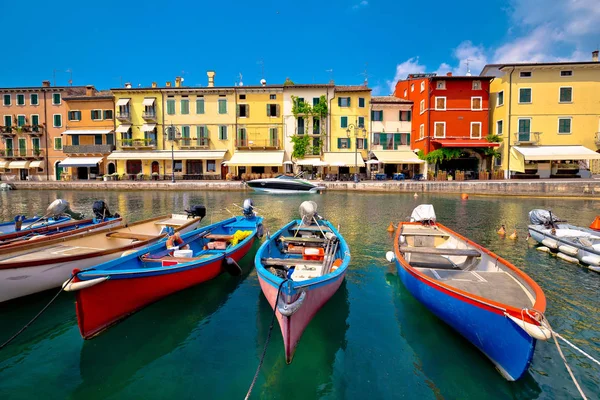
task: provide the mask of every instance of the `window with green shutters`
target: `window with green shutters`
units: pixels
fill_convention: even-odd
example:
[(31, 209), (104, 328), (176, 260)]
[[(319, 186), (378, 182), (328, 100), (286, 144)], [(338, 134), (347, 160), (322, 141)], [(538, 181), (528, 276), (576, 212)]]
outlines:
[(24, 138), (19, 138), (18, 141), (19, 151), (19, 155), (21, 156), (25, 156), (26, 154), (27, 147), (26, 146), (26, 139)]
[(315, 106), (319, 104), (320, 100), (320, 98), (318, 97), (314, 97), (313, 100), (313, 106)]
[(189, 100), (187, 99), (182, 99), (181, 102), (181, 114), (189, 114)]
[(358, 117), (358, 127), (360, 128), (364, 128), (365, 126), (364, 117)]
[(3, 105), (7, 106), (11, 105), (11, 95), (9, 94), (4, 94), (3, 97)]
[(408, 111), (399, 111), (399, 121), (401, 121), (410, 122), (412, 117), (412, 113), (409, 109)]
[(32, 130), (35, 132), (39, 132), (39, 115), (31, 115), (31, 120)]
[(368, 140), (365, 138), (355, 138), (356, 140), (355, 145), (356, 143), (356, 148), (360, 150), (364, 150), (368, 149)]
[(60, 114), (55, 114), (53, 117), (53, 126), (56, 127), (62, 127), (62, 115)]
[(5, 140), (6, 156), (13, 156), (13, 139), (11, 138), (6, 138)]
[(497, 106), (502, 106), (504, 103), (504, 93), (503, 91), (499, 91), (497, 95)]
[(558, 133), (561, 134), (571, 134), (571, 122), (572, 122), (571, 118), (559, 118), (559, 126)]
[(54, 149), (57, 150), (62, 150), (62, 138), (60, 137), (56, 137), (58, 138), (54, 138)]
[(18, 115), (17, 118), (17, 126), (20, 127), (24, 126), (26, 121), (26, 119), (25, 115)]
[(204, 114), (205, 112), (205, 107), (204, 98), (197, 98), (196, 103), (196, 114)]
[(360, 108), (364, 108), (365, 106), (365, 98), (360, 97), (358, 100), (359, 109)]
[(114, 134), (111, 133), (106, 135), (106, 144), (109, 145), (114, 145)]
[(101, 145), (103, 144), (102, 135), (94, 135), (94, 144), (97, 145)]
[(56, 105), (60, 105), (61, 103), (61, 94), (59, 93), (53, 93), (53, 104)]
[(299, 117), (298, 119), (297, 117), (297, 134), (299, 135), (303, 135), (305, 132), (305, 120), (303, 117)]
[(347, 128), (348, 124), (348, 117), (346, 116), (342, 116), (341, 119), (341, 128)]
[(18, 105), (25, 105), (25, 95), (23, 94), (17, 94), (16, 98), (17, 104)]
[(5, 115), (4, 118), (4, 126), (7, 127), (11, 127), (12, 125), (12, 116), (8, 115)]
[(530, 141), (530, 126), (531, 122), (530, 119), (519, 119), (518, 122), (518, 141)]
[(175, 113), (175, 100), (173, 99), (168, 99), (167, 102), (167, 114), (170, 115), (174, 115)]
[(227, 140), (228, 136), (227, 131), (227, 126), (221, 125), (223, 126), (219, 126), (219, 140)]
[(190, 127), (188, 126), (182, 126), (181, 129), (181, 135), (183, 139), (187, 139), (190, 138)]
[(102, 120), (102, 110), (91, 110), (91, 119), (94, 120)]
[(39, 99), (38, 94), (37, 94), (33, 93), (35, 94), (30, 94), (30, 105), (38, 105), (39, 103)]
[(341, 107), (350, 107), (351, 105), (351, 101), (350, 97), (339, 97), (338, 100), (338, 106)]
[(277, 147), (278, 145), (278, 129), (276, 128), (270, 128), (269, 130), (269, 134), (270, 146), (273, 147)]
[(68, 114), (68, 120), (71, 121), (80, 121), (81, 119), (81, 112), (79, 111), (69, 111)]
[(350, 147), (350, 138), (338, 138), (337, 142), (338, 148), (339, 149), (349, 149)]
[(227, 99), (219, 99), (218, 102), (218, 113), (221, 114), (226, 114), (227, 112)]
[(383, 121), (383, 110), (373, 110), (371, 113), (371, 117), (372, 121), (380, 122)]
[(208, 142), (209, 138), (208, 131), (207, 127), (205, 126), (206, 125), (196, 126), (197, 144), (200, 146), (208, 146)]
[(39, 154), (40, 150), (40, 138), (32, 138), (31, 140), (32, 144), (32, 148), (34, 152), (34, 154)]
[(80, 143), (80, 139), (79, 135), (71, 135), (71, 144), (74, 145), (79, 145)]
[(570, 87), (562, 87), (561, 86), (559, 95), (560, 99), (559, 101), (562, 103), (571, 103), (572, 101), (572, 88)]
[(113, 110), (104, 110), (103, 114), (103, 118), (106, 120), (112, 120), (113, 118)]
[(531, 103), (532, 99), (532, 92), (531, 88), (520, 88), (519, 91), (519, 103)]
[(246, 130), (245, 128), (239, 128), (238, 131), (237, 141), (236, 145), (239, 146), (244, 146), (244, 147), (248, 145), (247, 141)]

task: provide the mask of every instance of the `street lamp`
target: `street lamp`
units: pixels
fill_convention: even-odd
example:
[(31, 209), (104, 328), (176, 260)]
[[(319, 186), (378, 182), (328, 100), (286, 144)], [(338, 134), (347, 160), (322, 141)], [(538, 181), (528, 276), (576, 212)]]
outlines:
[(174, 169), (175, 165), (174, 158), (174, 144), (179, 138), (180, 133), (176, 126), (172, 124), (165, 128), (165, 134), (167, 135), (167, 139), (171, 141), (172, 164), (172, 183), (175, 183), (175, 174)]
[(358, 175), (358, 166), (357, 161), (358, 147), (358, 143), (357, 139), (360, 137), (364, 139), (366, 138), (367, 132), (364, 126), (360, 126), (353, 124), (349, 124), (346, 131), (348, 139), (350, 138), (352, 133), (354, 133), (355, 145), (355, 169), (354, 182), (357, 183), (359, 182)]

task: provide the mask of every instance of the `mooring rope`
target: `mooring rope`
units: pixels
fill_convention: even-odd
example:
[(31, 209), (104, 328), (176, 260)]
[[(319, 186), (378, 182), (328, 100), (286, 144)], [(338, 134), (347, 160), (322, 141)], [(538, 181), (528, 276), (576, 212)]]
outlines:
[(37, 314), (26, 324), (17, 332), (10, 338), (7, 341), (0, 345), (0, 351), (9, 344), (28, 328), (34, 322), (41, 316), (56, 299), (63, 291), (66, 286), (73, 280), (76, 275), (71, 275), (68, 281), (62, 285), (60, 289), (48, 303), (43, 307), (41, 311)]
[(271, 322), (266, 340), (263, 349), (261, 357), (253, 379), (248, 391), (245, 397), (245, 400), (248, 400), (250, 396), (257, 379), (266, 354), (267, 347), (270, 340), (271, 335), (274, 325), (275, 320), (278, 301), (283, 286), (289, 279), (285, 279), (279, 284), (277, 295), (273, 309), (273, 312)]

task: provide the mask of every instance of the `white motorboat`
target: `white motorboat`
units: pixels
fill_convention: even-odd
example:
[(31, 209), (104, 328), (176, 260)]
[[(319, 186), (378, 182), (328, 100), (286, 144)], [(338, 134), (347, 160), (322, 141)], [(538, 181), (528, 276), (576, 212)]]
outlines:
[(317, 193), (325, 190), (325, 186), (319, 186), (312, 183), (307, 180), (303, 179), (298, 176), (294, 177), (283, 175), (279, 175), (278, 177), (272, 178), (257, 179), (246, 182), (247, 185), (255, 191), (271, 193)]

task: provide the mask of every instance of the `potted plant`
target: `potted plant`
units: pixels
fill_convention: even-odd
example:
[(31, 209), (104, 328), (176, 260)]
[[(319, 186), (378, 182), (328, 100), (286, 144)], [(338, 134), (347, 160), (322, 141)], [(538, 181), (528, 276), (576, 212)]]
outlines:
[(154, 180), (158, 180), (159, 178), (159, 173), (157, 172), (152, 172), (152, 179)]
[(5, 150), (1, 149), (3, 150), (0, 150), (0, 157), (3, 157), (5, 154)]
[(107, 174), (106, 174), (102, 176), (102, 180), (106, 182), (107, 181), (111, 180), (112, 178), (112, 176)]
[(141, 172), (140, 171), (137, 175), (137, 180), (143, 180), (144, 178), (144, 174)]

